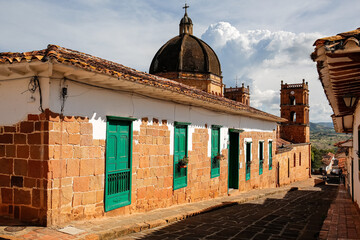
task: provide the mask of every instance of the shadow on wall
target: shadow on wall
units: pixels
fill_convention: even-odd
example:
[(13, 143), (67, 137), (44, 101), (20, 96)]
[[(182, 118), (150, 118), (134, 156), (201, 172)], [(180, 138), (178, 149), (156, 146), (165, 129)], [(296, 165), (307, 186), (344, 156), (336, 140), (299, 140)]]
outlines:
[(261, 199), (253, 201), (250, 203), (241, 204), (212, 211), (189, 218), (162, 228), (142, 237), (136, 239), (224, 239), (232, 238), (237, 239), (267, 239), (317, 239), (331, 203), (336, 198), (338, 186), (333, 185), (320, 186), (320, 191), (297, 190), (292, 189), (288, 191), (284, 197)]

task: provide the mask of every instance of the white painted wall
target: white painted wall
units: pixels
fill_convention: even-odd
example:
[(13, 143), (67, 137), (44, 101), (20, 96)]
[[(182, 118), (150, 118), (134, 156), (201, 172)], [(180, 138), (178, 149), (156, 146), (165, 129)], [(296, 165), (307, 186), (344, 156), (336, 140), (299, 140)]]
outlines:
[[(358, 135), (358, 130), (360, 127), (360, 106), (358, 103), (356, 109), (354, 113), (353, 135), (353, 153), (352, 153), (354, 165), (354, 199), (357, 203), (359, 207), (360, 205), (360, 187), (359, 164), (357, 152), (360, 151), (360, 149), (358, 149), (359, 136)], [(348, 170), (351, 174), (351, 165), (350, 163), (350, 167)], [(350, 185), (351, 183), (351, 176), (350, 178)], [(351, 194), (351, 189), (350, 192)]]
[[(24, 78), (13, 80), (0, 81), (0, 126), (8, 125), (12, 125), (18, 122), (26, 120), (28, 114), (40, 114), (41, 112), (39, 109), (40, 103), (40, 99), (38, 90), (34, 93), (27, 91), (29, 83), (31, 79), (29, 76), (28, 78)], [(48, 108), (49, 104), (48, 100), (49, 100), (49, 78), (39, 78), (43, 99), (43, 109)]]
[[(170, 127), (170, 131), (172, 131), (174, 121), (186, 122), (190, 122), (189, 131), (189, 146), (192, 146), (192, 134), (195, 128), (204, 128), (205, 124), (209, 126), (214, 125), (222, 125), (221, 136), (221, 149), (227, 148), (227, 128), (243, 129), (247, 131), (261, 131), (272, 132), (276, 127), (276, 123), (242, 116), (238, 116), (215, 112), (201, 108), (153, 99), (137, 95), (119, 92), (88, 86), (78, 83), (67, 81), (68, 91), (68, 97), (65, 103), (64, 111), (64, 115), (88, 116), (94, 125), (94, 138), (105, 139), (106, 127), (106, 116), (110, 116), (131, 117), (140, 119), (146, 117), (150, 120), (149, 125), (154, 117), (160, 120), (166, 119)], [(55, 112), (60, 112), (61, 107), (60, 94), (61, 89), (59, 80), (52, 80), (50, 94), (50, 109)], [(138, 130), (141, 122), (139, 121), (134, 123), (134, 130)], [(171, 138), (173, 140), (173, 132)]]

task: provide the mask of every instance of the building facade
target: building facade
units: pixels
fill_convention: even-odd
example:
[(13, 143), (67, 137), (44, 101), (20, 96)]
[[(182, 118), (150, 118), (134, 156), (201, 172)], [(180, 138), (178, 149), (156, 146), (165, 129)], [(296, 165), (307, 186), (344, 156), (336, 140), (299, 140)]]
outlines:
[[(42, 225), (54, 225), (77, 220), (130, 214), (228, 195), (230, 191), (240, 192), (258, 188), (267, 188), (307, 178), (310, 165), (309, 146), (292, 146), (290, 151), (303, 151), (302, 156), (296, 157), (294, 166), (287, 165), (283, 159), (288, 157), (289, 151), (279, 151), (277, 147), (278, 123), (286, 120), (224, 97), (219, 89), (217, 94), (169, 79), (142, 72), (80, 52), (50, 44), (45, 50), (22, 53), (0, 53), (0, 110), (3, 114), (0, 119), (0, 215)], [(182, 38), (192, 38), (191, 22), (184, 15), (186, 25), (180, 25), (180, 31), (184, 31)], [(184, 73), (184, 69), (174, 69), (174, 74)], [(202, 76), (195, 81), (203, 82)], [(216, 77), (222, 81), (219, 73)], [(195, 73), (187, 70), (186, 74)]]

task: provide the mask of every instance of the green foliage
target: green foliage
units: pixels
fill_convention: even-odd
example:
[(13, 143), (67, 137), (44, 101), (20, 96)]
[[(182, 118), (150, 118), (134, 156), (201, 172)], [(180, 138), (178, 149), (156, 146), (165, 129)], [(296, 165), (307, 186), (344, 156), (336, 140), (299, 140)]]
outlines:
[(315, 146), (312, 146), (311, 151), (311, 157), (312, 167), (313, 169), (317, 169), (321, 167), (322, 163), (321, 161), (323, 156), (327, 154), (329, 152), (335, 153), (335, 149), (319, 149)]
[(336, 133), (333, 127), (332, 123), (310, 123), (310, 142), (312, 143), (312, 147), (315, 147), (319, 149), (328, 149), (326, 150), (332, 149), (334, 152), (336, 148), (334, 146), (335, 143), (349, 139), (352, 135), (340, 133)]

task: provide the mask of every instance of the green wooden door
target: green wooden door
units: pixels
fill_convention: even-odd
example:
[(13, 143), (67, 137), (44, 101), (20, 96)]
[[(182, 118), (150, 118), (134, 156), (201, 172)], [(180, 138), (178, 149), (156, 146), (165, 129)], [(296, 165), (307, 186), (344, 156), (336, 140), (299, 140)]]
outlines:
[(250, 178), (250, 174), (251, 170), (250, 165), (251, 167), (251, 142), (246, 142), (246, 180), (249, 180)]
[(259, 174), (260, 176), (263, 172), (263, 168), (264, 154), (264, 142), (259, 142)]
[(272, 141), (269, 141), (269, 170), (273, 169), (272, 168)]
[(218, 128), (212, 128), (211, 133), (211, 178), (216, 177), (220, 175), (220, 159), (217, 158), (217, 157), (220, 153), (220, 129)]
[(174, 137), (175, 137), (174, 142), (174, 189), (178, 189), (187, 186), (187, 167), (182, 169), (178, 163), (178, 162), (187, 155), (187, 126), (175, 126)]
[(229, 146), (229, 188), (239, 189), (239, 133), (235, 132), (229, 132), (230, 136), (229, 137), (230, 141)]
[(106, 154), (106, 165), (105, 188), (105, 211), (109, 211), (130, 204), (131, 202), (131, 126), (132, 122), (128, 121), (108, 120), (107, 125)]

